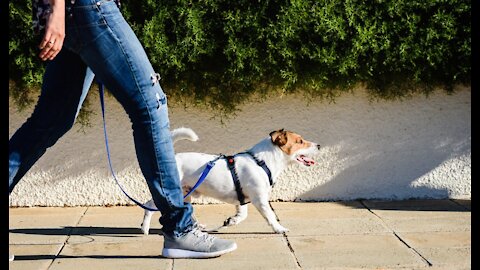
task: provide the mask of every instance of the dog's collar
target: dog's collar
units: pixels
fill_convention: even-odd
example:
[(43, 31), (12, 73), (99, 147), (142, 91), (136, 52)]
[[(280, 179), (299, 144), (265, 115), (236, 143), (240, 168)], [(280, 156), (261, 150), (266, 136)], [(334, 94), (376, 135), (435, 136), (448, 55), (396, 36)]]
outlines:
[(259, 166), (264, 170), (268, 177), (270, 185), (271, 186), (273, 187), (274, 183), (273, 182), (272, 175), (270, 170), (266, 164), (263, 160), (260, 160), (254, 156), (254, 154), (249, 151), (247, 151), (243, 153), (245, 153), (251, 156), (257, 164)]

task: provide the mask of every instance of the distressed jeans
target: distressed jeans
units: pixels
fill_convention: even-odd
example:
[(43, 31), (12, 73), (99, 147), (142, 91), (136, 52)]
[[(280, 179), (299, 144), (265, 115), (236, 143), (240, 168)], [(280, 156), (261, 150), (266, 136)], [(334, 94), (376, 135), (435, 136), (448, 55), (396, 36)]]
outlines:
[(9, 193), (33, 165), (50, 147), (73, 126), (78, 112), (95, 76), (100, 80), (126, 111), (132, 124), (134, 143), (139, 164), (155, 203), (161, 213), (160, 221), (164, 233), (179, 236), (189, 230), (193, 224), (192, 215), (192, 206), (184, 201), (175, 159), (175, 155), (170, 133), (167, 103), (167, 99), (159, 83), (158, 78), (141, 44), (113, 1), (76, 0), (74, 4), (66, 3), (66, 36), (62, 50), (53, 60), (47, 63), (40, 96), (32, 114), (9, 140)]

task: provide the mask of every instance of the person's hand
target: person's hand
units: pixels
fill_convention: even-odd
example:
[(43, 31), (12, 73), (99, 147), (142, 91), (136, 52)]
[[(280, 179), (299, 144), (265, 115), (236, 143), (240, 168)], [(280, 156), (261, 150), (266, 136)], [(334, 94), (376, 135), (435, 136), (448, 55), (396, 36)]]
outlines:
[(64, 40), (65, 36), (65, 0), (51, 0), (51, 5), (52, 11), (49, 16), (46, 23), (45, 32), (44, 36), (39, 46), (40, 51), (39, 56), (43, 61), (49, 60), (53, 60), (60, 51), (63, 45)]

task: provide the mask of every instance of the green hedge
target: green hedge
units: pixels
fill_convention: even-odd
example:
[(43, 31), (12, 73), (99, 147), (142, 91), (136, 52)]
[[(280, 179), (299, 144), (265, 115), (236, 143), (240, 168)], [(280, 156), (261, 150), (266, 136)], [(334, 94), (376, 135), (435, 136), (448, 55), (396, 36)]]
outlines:
[[(170, 0), (122, 0), (122, 10), (143, 44), (155, 69), (162, 75), (162, 86), (172, 99), (202, 104), (224, 112), (230, 112), (253, 95), (263, 96), (280, 91), (287, 93), (298, 91), (309, 96), (332, 97), (342, 91), (347, 91), (358, 84), (364, 84), (372, 95), (385, 98), (400, 97), (416, 92), (430, 93), (437, 86), (451, 92), (456, 84), (469, 84), (471, 75), (471, 2), (467, 0), (432, 0), (364, 1), (352, 0), (338, 1), (334, 0), (246, 1), (206, 0), (202, 1)], [(26, 100), (27, 92), (38, 87), (43, 69), (43, 65), (36, 55), (36, 42), (31, 32), (29, 1), (10, 1), (9, 45), (10, 61), (9, 77), (16, 85), (11, 92), (18, 101)]]

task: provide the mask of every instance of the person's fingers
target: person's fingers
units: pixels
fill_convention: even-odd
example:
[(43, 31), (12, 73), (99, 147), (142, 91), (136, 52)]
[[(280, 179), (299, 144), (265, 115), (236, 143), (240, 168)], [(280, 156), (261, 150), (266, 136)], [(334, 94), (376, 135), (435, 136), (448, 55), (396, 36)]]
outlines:
[(44, 36), (44, 37), (40, 43), (38, 47), (40, 48), (38, 49), (44, 49), (48, 44), (52, 45), (54, 44), (50, 43), (51, 41), (55, 42), (52, 39), (52, 34), (48, 32), (46, 32)]
[(49, 55), (53, 47), (52, 43), (47, 42), (47, 43), (40, 52), (39, 55), (39, 56), (42, 60), (46, 60), (47, 59), (47, 55)]
[(55, 42), (54, 47), (52, 47), (53, 51), (52, 55), (49, 58), (49, 60), (53, 60), (54, 56), (55, 58), (58, 53), (59, 53), (63, 46), (63, 41), (64, 40)]
[(53, 59), (60, 51), (63, 45), (63, 40), (57, 41), (49, 40), (51, 41), (46, 42), (45, 46), (44, 46), (39, 55), (39, 57), (43, 60), (53, 60)]
[(57, 50), (53, 48), (48, 51), (47, 51), (43, 57), (44, 60), (52, 60), (56, 55), (57, 53), (58, 55), (58, 50)]

